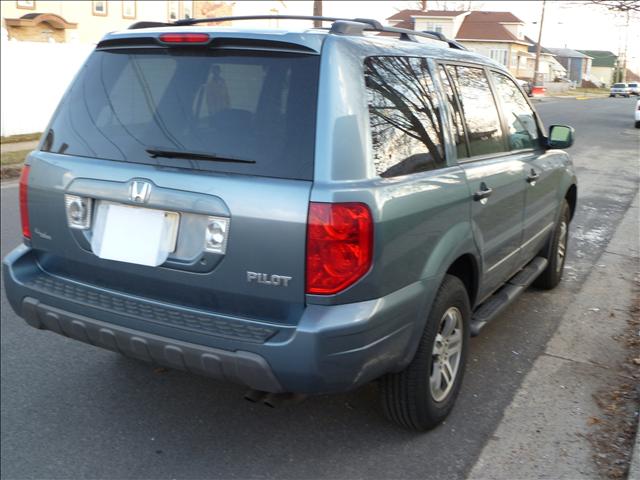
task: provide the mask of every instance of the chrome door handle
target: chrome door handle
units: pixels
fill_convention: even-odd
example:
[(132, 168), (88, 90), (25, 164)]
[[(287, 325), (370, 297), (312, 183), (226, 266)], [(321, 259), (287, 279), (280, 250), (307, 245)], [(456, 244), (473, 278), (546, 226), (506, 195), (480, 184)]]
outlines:
[(483, 181), (480, 185), (480, 190), (475, 192), (473, 196), (474, 201), (481, 201), (482, 203), (486, 203), (486, 199), (492, 194), (493, 190), (493, 189), (489, 188)]

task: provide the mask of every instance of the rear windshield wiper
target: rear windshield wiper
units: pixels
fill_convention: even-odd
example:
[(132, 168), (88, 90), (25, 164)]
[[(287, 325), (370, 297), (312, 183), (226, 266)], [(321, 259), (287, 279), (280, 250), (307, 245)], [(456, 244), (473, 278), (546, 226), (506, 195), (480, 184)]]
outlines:
[(257, 161), (238, 158), (236, 158), (229, 156), (219, 156), (215, 154), (200, 153), (196, 152), (180, 151), (161, 149), (146, 149), (145, 151), (153, 158), (161, 157), (168, 158), (180, 158), (196, 160), (212, 161), (234, 163), (242, 163), (255, 164)]

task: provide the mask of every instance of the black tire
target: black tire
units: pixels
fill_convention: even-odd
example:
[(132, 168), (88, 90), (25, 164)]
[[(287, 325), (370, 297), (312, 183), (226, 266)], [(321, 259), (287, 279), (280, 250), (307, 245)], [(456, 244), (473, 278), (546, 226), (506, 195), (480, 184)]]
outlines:
[(635, 124), (635, 128), (640, 128), (640, 121), (636, 121)]
[[(559, 218), (549, 242), (540, 255), (548, 259), (548, 263), (546, 268), (539, 277), (535, 280), (534, 285), (539, 288), (549, 290), (555, 288), (561, 280), (566, 259), (569, 233), (570, 213), (570, 208), (568, 202), (564, 200), (561, 208), (562, 208)], [(563, 255), (558, 254), (563, 242)], [(564, 225), (564, 235), (563, 232), (563, 223)]]
[[(464, 374), (469, 340), (471, 310), (467, 291), (461, 279), (447, 274), (438, 291), (413, 360), (402, 372), (386, 374), (379, 382), (379, 387), (382, 404), (385, 414), (392, 421), (408, 429), (420, 431), (430, 430), (438, 425), (448, 416), (457, 398)], [(444, 396), (437, 402), (433, 395), (430, 378), (434, 372), (434, 360), (447, 358), (447, 364), (450, 364), (446, 355), (441, 358), (433, 355), (437, 335), (442, 332), (441, 323), (447, 312), (455, 312), (454, 308), (461, 314), (460, 323), (460, 340), (461, 344), (458, 362), (448, 393), (443, 389)]]

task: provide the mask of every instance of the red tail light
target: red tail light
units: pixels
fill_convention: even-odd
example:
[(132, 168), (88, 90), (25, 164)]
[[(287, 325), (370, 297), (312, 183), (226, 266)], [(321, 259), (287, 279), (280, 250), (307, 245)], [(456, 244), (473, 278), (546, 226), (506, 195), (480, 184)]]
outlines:
[(28, 207), (28, 182), (30, 170), (30, 165), (25, 165), (22, 170), (19, 182), (19, 200), (22, 231), (23, 237), (30, 239), (31, 237)]
[(165, 43), (204, 43), (208, 42), (210, 38), (208, 34), (204, 33), (166, 33), (160, 35), (159, 40)]
[(322, 203), (310, 202), (307, 230), (306, 277), (306, 293), (327, 295), (338, 293), (354, 283), (369, 271), (371, 265), (373, 249), (373, 223), (371, 213), (367, 205), (360, 203)]

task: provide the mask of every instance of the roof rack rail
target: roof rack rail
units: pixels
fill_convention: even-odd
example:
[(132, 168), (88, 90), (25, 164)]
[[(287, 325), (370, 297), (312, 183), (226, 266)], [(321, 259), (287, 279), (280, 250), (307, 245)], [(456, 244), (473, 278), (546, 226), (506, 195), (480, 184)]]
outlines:
[(289, 15), (252, 15), (250, 16), (237, 16), (194, 18), (178, 20), (172, 23), (150, 22), (138, 22), (130, 26), (129, 29), (134, 29), (161, 26), (188, 26), (203, 23), (216, 23), (228, 21), (257, 20), (319, 20), (333, 23), (328, 33), (346, 35), (363, 35), (364, 31), (373, 31), (399, 34), (400, 40), (411, 41), (417, 41), (415, 37), (427, 38), (445, 42), (452, 48), (467, 50), (457, 42), (448, 39), (439, 32), (424, 32), (382, 25), (378, 20), (363, 18), (348, 18), (317, 16)]
[(462, 50), (468, 50), (467, 48), (458, 42), (452, 39), (448, 39), (445, 35), (440, 32), (432, 31), (423, 31), (423, 33), (433, 35), (437, 37), (441, 40), (448, 43), (451, 48), (454, 48)]

